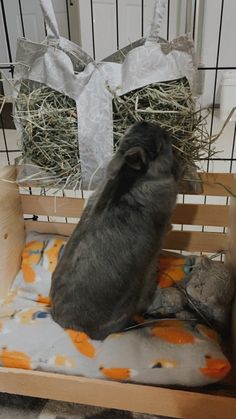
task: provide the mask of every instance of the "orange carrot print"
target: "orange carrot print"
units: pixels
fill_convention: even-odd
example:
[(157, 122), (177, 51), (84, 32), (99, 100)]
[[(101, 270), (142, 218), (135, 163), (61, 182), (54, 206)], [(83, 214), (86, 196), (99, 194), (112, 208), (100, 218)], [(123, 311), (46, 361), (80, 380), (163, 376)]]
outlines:
[(78, 332), (71, 329), (66, 329), (66, 331), (70, 337), (73, 343), (79, 352), (87, 357), (92, 358), (94, 358), (96, 354), (96, 350), (88, 336), (83, 332)]
[(44, 264), (45, 268), (50, 272), (52, 272), (55, 270), (57, 263), (59, 254), (61, 250), (64, 245), (64, 241), (63, 241), (59, 239), (55, 239), (52, 246), (47, 249), (45, 249), (44, 254), (44, 259), (45, 257)]
[(221, 379), (226, 376), (229, 372), (231, 368), (231, 367), (228, 361), (223, 359), (215, 359), (210, 357), (206, 357), (206, 365), (204, 368), (200, 368), (201, 373), (210, 378), (217, 379)]
[(21, 268), (24, 277), (24, 281), (27, 283), (31, 283), (35, 282), (36, 276), (36, 274), (34, 270), (31, 266), (24, 262), (23, 261)]
[(168, 288), (173, 286), (174, 284), (174, 282), (172, 278), (164, 272), (163, 274), (162, 272), (158, 278), (158, 284), (160, 288)]
[(30, 242), (26, 245), (24, 250), (22, 254), (22, 261), (21, 270), (22, 270), (25, 282), (30, 283), (31, 283), (35, 282), (36, 276), (36, 274), (32, 266), (38, 264), (40, 261), (42, 256), (43, 246), (44, 246), (42, 242), (41, 242), (33, 241), (35, 242)]
[(5, 367), (13, 368), (32, 369), (31, 365), (31, 361), (30, 357), (23, 352), (17, 351), (10, 351), (5, 347), (4, 346), (0, 352), (0, 360), (1, 364)]
[(170, 287), (174, 285), (174, 283), (181, 281), (185, 276), (184, 270), (185, 260), (184, 258), (168, 257), (163, 257), (160, 261), (159, 273), (158, 278), (158, 283), (161, 289), (162, 288), (166, 288)]
[(127, 380), (131, 378), (132, 370), (128, 368), (105, 368), (101, 366), (100, 369), (103, 375), (111, 379), (116, 380)]
[(50, 306), (51, 304), (51, 300), (49, 296), (43, 296), (43, 295), (39, 293), (37, 297), (37, 302), (41, 304), (45, 304)]
[(177, 325), (169, 326), (170, 327), (166, 326), (157, 325), (152, 328), (152, 336), (157, 337), (169, 343), (174, 344), (192, 344), (196, 341), (195, 340), (194, 336)]

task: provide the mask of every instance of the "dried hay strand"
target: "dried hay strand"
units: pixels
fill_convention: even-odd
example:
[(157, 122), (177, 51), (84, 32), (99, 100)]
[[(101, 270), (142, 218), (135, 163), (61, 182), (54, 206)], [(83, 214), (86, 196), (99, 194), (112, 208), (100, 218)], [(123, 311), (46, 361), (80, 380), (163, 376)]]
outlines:
[(113, 127), (115, 149), (117, 147), (121, 138), (128, 127), (135, 122), (144, 120), (149, 121), (156, 122), (172, 136), (173, 140), (173, 146), (181, 160), (188, 165), (197, 166), (198, 162), (205, 157), (210, 158), (216, 153), (212, 145), (216, 141), (216, 136), (210, 136), (207, 130), (207, 116), (211, 110), (196, 110), (196, 100), (192, 93), (188, 82), (186, 78), (176, 80), (151, 84), (125, 94), (119, 97), (116, 94), (113, 101), (113, 110), (114, 114)]
[[(22, 156), (17, 163), (26, 165), (26, 178), (21, 179), (21, 183), (30, 181), (49, 188), (68, 189), (78, 189), (81, 185), (81, 166), (80, 162), (76, 103), (71, 98), (42, 84), (30, 81), (23, 81), (15, 103), (15, 121), (20, 126), (22, 134), (21, 145)], [(196, 110), (196, 100), (186, 78), (176, 80), (151, 84), (125, 94), (119, 97), (113, 91), (113, 118), (114, 150), (116, 150), (120, 140), (127, 128), (135, 122), (144, 120), (156, 122), (173, 137), (173, 146), (185, 166), (196, 167), (202, 159), (211, 157), (216, 153), (213, 144), (222, 132), (224, 127), (218, 135), (210, 136), (207, 129), (207, 117), (211, 109)], [(27, 170), (27, 165), (32, 167)]]
[(81, 168), (79, 154), (79, 149), (76, 105), (75, 101), (67, 96), (40, 83), (29, 81), (23, 81), (15, 103), (15, 121), (21, 126), (21, 149), (22, 155), (18, 163), (21, 164), (28, 164), (34, 167), (34, 175), (30, 175), (31, 181), (37, 181), (44, 185), (62, 188), (76, 189), (80, 185), (81, 177)]

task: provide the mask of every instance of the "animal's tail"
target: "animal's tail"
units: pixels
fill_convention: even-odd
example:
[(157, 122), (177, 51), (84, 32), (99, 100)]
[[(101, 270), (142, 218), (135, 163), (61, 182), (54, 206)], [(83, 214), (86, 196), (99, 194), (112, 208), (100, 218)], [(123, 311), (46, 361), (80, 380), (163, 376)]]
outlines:
[[(236, 198), (232, 197), (230, 199), (229, 229), (228, 240), (228, 250), (226, 256), (226, 263), (229, 267), (234, 277), (236, 283)], [(233, 353), (235, 364), (235, 371), (236, 369), (236, 295), (235, 295), (232, 312), (232, 326), (233, 348)], [(233, 192), (235, 196), (236, 193), (236, 175), (234, 175)]]

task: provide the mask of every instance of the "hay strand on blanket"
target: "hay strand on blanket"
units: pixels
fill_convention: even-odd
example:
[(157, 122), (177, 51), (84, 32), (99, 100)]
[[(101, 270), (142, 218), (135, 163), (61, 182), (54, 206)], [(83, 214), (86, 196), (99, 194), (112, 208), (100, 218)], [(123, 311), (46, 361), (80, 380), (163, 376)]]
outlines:
[(173, 146), (182, 160), (191, 165), (196, 166), (198, 161), (205, 157), (211, 158), (216, 152), (212, 146), (216, 138), (210, 136), (207, 130), (207, 117), (210, 110), (196, 110), (196, 101), (192, 93), (188, 82), (186, 78), (181, 79), (165, 82), (156, 83), (134, 90), (119, 97), (115, 95), (113, 102), (114, 119), (113, 123), (114, 141), (116, 147), (127, 128), (135, 122), (144, 120), (155, 121), (171, 135), (173, 139)]
[(80, 185), (81, 175), (81, 170), (79, 152), (76, 104), (74, 100), (63, 94), (39, 83), (28, 81), (23, 81), (15, 103), (15, 122), (20, 124), (22, 133), (21, 143), (20, 147), (23, 154), (17, 164), (29, 164), (34, 170), (34, 174), (30, 176), (31, 180), (41, 182), (42, 185), (64, 188), (71, 188), (75, 189)]

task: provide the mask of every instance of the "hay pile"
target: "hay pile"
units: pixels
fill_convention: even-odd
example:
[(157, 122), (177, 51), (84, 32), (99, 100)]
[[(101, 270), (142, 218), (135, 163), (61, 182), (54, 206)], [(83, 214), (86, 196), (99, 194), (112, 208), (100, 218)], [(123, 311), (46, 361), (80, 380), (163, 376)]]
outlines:
[[(25, 172), (29, 174), (25, 179), (45, 186), (61, 189), (77, 189), (81, 183), (81, 169), (79, 149), (76, 104), (74, 100), (59, 92), (51, 89), (42, 84), (30, 81), (23, 81), (15, 103), (15, 120), (20, 125), (22, 134), (21, 143), (22, 156), (18, 164), (31, 165), (32, 171)], [(215, 154), (214, 148), (211, 147), (216, 138), (210, 136), (207, 130), (207, 116), (209, 112), (196, 111), (196, 102), (186, 78), (177, 80), (152, 84), (130, 92), (120, 97), (114, 94), (113, 105), (113, 116), (114, 150), (116, 150), (120, 140), (127, 128), (136, 121), (146, 120), (158, 122), (162, 128), (168, 131), (174, 140), (173, 145), (178, 155), (186, 166), (196, 166), (200, 160)]]
[(135, 122), (144, 120), (149, 121), (156, 122), (170, 134), (174, 140), (173, 146), (182, 160), (188, 165), (196, 166), (198, 161), (205, 157), (212, 157), (215, 153), (215, 149), (210, 147), (216, 139), (210, 136), (207, 130), (207, 118), (209, 111), (204, 112), (200, 110), (196, 111), (196, 101), (192, 93), (188, 82), (186, 78), (176, 80), (152, 84), (125, 94), (121, 97), (115, 96), (113, 103), (114, 116), (113, 127), (115, 147), (117, 147), (121, 138), (128, 127)]
[(79, 153), (76, 104), (74, 100), (63, 94), (39, 83), (28, 81), (23, 81), (17, 98), (15, 104), (15, 122), (20, 124), (22, 134), (20, 147), (22, 154), (19, 164), (28, 164), (35, 166), (34, 171), (34, 175), (30, 177), (30, 181), (39, 181), (44, 185), (63, 188), (70, 188), (75, 189), (80, 186), (81, 174), (81, 169)]

